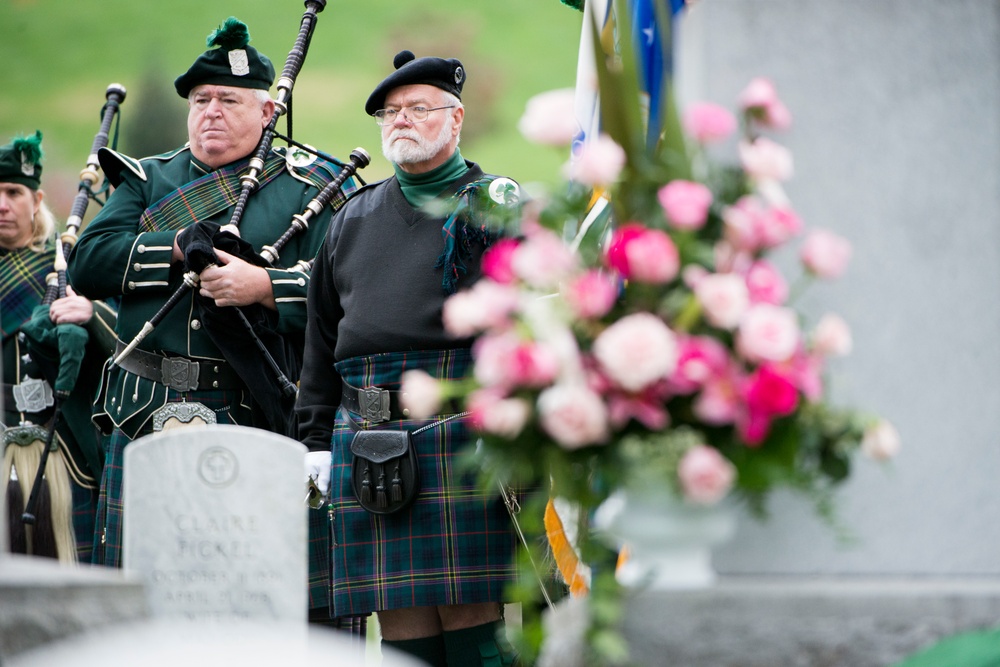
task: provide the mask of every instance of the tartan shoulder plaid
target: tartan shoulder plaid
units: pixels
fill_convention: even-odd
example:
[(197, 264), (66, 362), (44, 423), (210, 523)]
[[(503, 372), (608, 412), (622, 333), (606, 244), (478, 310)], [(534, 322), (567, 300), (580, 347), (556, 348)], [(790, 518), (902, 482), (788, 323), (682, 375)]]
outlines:
[(26, 248), (11, 251), (0, 257), (0, 319), (4, 338), (14, 333), (31, 315), (35, 307), (40, 304), (46, 289), (46, 276), (54, 270), (53, 266), (55, 254), (53, 248), (49, 247), (41, 252), (36, 252)]
[[(234, 205), (239, 198), (241, 187), (239, 176), (249, 169), (249, 159), (244, 159), (198, 178), (176, 189), (153, 204), (144, 211), (139, 224), (139, 232), (174, 231), (188, 226), (192, 220), (205, 220)], [(284, 171), (285, 159), (279, 153), (272, 151), (265, 161), (264, 168), (258, 180), (261, 188)]]

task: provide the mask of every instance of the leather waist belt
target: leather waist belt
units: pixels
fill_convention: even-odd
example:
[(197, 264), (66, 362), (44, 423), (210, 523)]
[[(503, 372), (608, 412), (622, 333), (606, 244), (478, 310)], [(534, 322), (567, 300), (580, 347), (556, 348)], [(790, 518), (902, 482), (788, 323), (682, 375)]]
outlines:
[[(245, 384), (233, 368), (227, 362), (210, 360), (200, 361), (181, 356), (166, 356), (141, 350), (136, 348), (120, 362), (121, 368), (136, 375), (162, 384), (176, 391), (233, 390), (245, 388)], [(116, 348), (116, 355), (121, 353), (127, 345), (118, 340)]]
[[(407, 419), (410, 417), (408, 410), (401, 407), (400, 398), (402, 392), (383, 389), (375, 386), (363, 388), (357, 388), (342, 380), (342, 394), (341, 403), (346, 409), (359, 415), (367, 421), (378, 422)], [(450, 401), (441, 408), (441, 414), (450, 414), (459, 412), (461, 407)]]

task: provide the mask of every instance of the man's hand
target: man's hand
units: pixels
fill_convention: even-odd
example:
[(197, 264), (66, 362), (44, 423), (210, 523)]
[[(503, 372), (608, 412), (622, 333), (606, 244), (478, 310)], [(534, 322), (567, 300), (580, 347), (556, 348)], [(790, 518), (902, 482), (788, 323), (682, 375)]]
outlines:
[(56, 300), (50, 306), (49, 316), (52, 322), (56, 324), (70, 323), (77, 324), (86, 324), (93, 315), (93, 305), (90, 300), (85, 297), (77, 295), (71, 286), (67, 285), (67, 296)]
[(259, 303), (273, 310), (276, 309), (270, 278), (266, 270), (216, 248), (215, 251), (220, 264), (206, 267), (200, 274), (200, 295), (213, 299), (218, 306), (242, 306)]
[(311, 451), (306, 453), (305, 462), (305, 467), (306, 483), (308, 483), (309, 479), (313, 479), (323, 495), (326, 495), (330, 483), (331, 469), (331, 461), (332, 455), (330, 451)]

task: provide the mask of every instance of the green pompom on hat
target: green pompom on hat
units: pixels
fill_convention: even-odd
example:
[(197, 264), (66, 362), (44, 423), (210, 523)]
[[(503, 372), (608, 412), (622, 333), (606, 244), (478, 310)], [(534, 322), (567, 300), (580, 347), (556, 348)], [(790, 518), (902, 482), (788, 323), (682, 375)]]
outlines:
[(37, 190), (40, 186), (43, 153), (41, 147), (42, 133), (37, 130), (33, 136), (14, 138), (11, 143), (0, 147), (0, 182), (22, 184), (33, 190)]
[(191, 90), (198, 85), (207, 84), (256, 89), (269, 90), (275, 78), (275, 71), (270, 59), (249, 45), (250, 37), (247, 25), (233, 17), (229, 17), (221, 27), (213, 31), (207, 38), (207, 44), (210, 48), (197, 58), (187, 72), (177, 78), (174, 83), (177, 92), (182, 98), (187, 98)]
[(584, 6), (584, 0), (561, 0), (562, 4), (563, 4), (583, 12)]

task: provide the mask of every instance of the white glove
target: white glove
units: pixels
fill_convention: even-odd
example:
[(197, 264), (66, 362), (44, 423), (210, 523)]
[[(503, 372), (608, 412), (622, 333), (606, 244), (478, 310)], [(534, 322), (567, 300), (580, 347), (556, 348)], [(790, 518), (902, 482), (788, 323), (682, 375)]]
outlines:
[(330, 484), (331, 466), (331, 451), (310, 451), (306, 453), (305, 462), (305, 467), (306, 483), (312, 478), (323, 495), (326, 495)]

